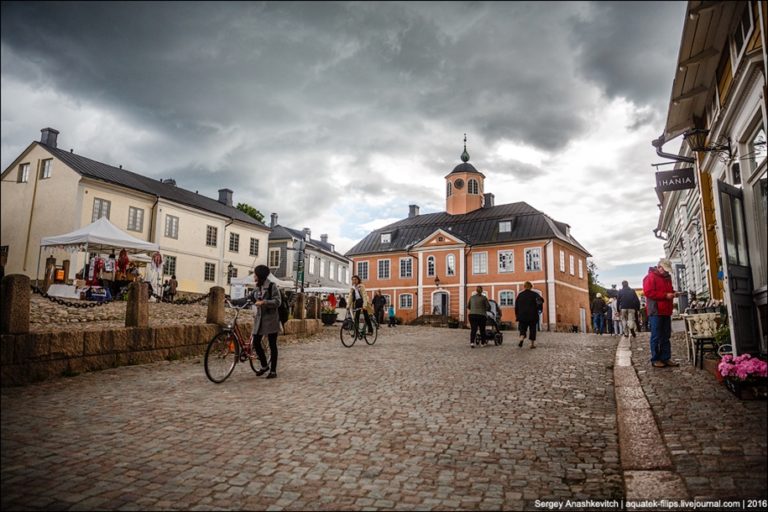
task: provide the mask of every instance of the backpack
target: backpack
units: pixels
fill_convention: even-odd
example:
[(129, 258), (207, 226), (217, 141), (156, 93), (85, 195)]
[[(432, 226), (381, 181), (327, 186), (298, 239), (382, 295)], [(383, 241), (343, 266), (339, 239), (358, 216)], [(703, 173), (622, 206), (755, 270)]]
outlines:
[[(277, 311), (281, 324), (285, 324), (289, 318), (290, 309), (286, 295), (283, 291), (278, 288), (278, 292), (280, 296), (281, 301)], [(270, 285), (270, 296), (272, 296), (272, 288), (276, 285), (271, 282)]]

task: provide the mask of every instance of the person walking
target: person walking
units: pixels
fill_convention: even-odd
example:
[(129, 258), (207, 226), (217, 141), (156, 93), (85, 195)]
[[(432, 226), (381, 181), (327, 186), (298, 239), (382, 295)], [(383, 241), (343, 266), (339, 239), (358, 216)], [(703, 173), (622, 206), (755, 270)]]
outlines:
[(390, 304), (388, 310), (388, 316), (389, 320), (388, 327), (396, 327), (395, 311), (394, 306), (393, 304)]
[(538, 294), (532, 290), (532, 285), (528, 280), (524, 284), (524, 291), (519, 294), (515, 302), (515, 313), (519, 328), (520, 338), (518, 345), (521, 348), (526, 338), (526, 334), (531, 343), (530, 349), (535, 349), (536, 334), (539, 318), (539, 314), (543, 307), (543, 298)]
[(353, 275), (351, 279), (353, 285), (350, 291), (348, 302), (355, 310), (354, 321), (355, 329), (359, 324), (359, 320), (360, 312), (362, 311), (369, 335), (373, 333), (373, 329), (370, 318), (369, 310), (371, 309), (371, 305), (368, 296), (359, 276)]
[(646, 308), (651, 335), (650, 340), (651, 363), (653, 367), (658, 368), (680, 366), (677, 362), (671, 361), (671, 346), (670, 342), (671, 330), (671, 317), (673, 310), (673, 299), (680, 294), (674, 290), (670, 273), (673, 268), (669, 259), (662, 258), (656, 267), (650, 267), (648, 273), (643, 280), (643, 292), (646, 299)]
[[(252, 309), (254, 318), (252, 340), (253, 348), (262, 367), (255, 372), (259, 376), (269, 371), (267, 379), (277, 378), (278, 347), (277, 341), (280, 324), (278, 309), (281, 304), (281, 295), (277, 285), (268, 280), (269, 268), (265, 265), (257, 265), (254, 270), (256, 285), (253, 291), (243, 298), (232, 300), (231, 303), (235, 305), (242, 305), (249, 301), (255, 305)], [(270, 360), (268, 364), (261, 340), (266, 335), (268, 339), (270, 350)]]
[(380, 290), (377, 290), (374, 294), (372, 302), (375, 317), (379, 325), (383, 325), (384, 321), (384, 311), (386, 304), (386, 298), (382, 295)]
[(623, 332), (623, 328), (621, 320), (620, 313), (618, 309), (618, 303), (616, 297), (611, 297), (609, 304), (611, 320), (613, 328), (612, 335), (621, 336)]
[(467, 307), (469, 311), (469, 317), (471, 329), (470, 338), (470, 347), (474, 349), (476, 335), (479, 329), (480, 337), (480, 341), (477, 345), (486, 345), (485, 333), (487, 317), (487, 313), (490, 309), (490, 304), (487, 298), (482, 294), (483, 290), (481, 286), (477, 286), (475, 294), (470, 297)]
[(597, 293), (595, 299), (592, 301), (591, 308), (594, 329), (597, 334), (602, 335), (604, 331), (604, 318), (606, 306), (601, 293)]
[(637, 313), (640, 308), (640, 301), (635, 290), (629, 287), (628, 281), (624, 280), (622, 283), (622, 289), (618, 291), (617, 306), (621, 318), (624, 337), (636, 337), (636, 319)]
[(178, 286), (178, 282), (174, 273), (169, 281), (169, 300), (170, 302), (174, 302), (175, 296), (177, 292)]

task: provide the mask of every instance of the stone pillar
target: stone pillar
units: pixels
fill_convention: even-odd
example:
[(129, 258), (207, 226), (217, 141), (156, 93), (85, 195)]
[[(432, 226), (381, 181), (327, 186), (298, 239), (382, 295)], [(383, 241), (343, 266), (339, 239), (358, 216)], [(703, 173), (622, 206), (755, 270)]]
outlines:
[(318, 297), (314, 296), (307, 297), (307, 318), (312, 319), (318, 319), (318, 306), (319, 302)]
[(31, 295), (30, 280), (27, 276), (16, 274), (11, 274), (3, 278), (0, 287), (0, 331), (4, 334), (24, 334), (29, 332), (30, 328), (30, 305)]
[(306, 318), (305, 301), (306, 297), (304, 293), (298, 293), (297, 296), (294, 307), (293, 315), (294, 319), (298, 319), (302, 320)]
[(223, 325), (225, 322), (225, 312), (224, 307), (225, 291), (223, 287), (218, 286), (210, 288), (210, 294), (208, 300), (208, 305), (206, 323)]
[(148, 306), (148, 286), (146, 283), (137, 281), (130, 284), (128, 291), (128, 302), (126, 308), (126, 314), (125, 327), (147, 327), (149, 319)]

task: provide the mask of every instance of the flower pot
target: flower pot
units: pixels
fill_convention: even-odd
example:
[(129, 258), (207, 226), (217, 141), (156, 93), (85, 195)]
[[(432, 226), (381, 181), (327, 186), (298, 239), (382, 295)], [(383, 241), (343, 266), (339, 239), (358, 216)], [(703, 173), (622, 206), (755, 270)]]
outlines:
[(324, 325), (332, 325), (336, 322), (337, 318), (337, 313), (333, 312), (335, 313), (321, 313), (321, 320)]
[(768, 379), (750, 380), (743, 381), (735, 379), (729, 378), (724, 380), (726, 387), (738, 398), (744, 400), (766, 400), (768, 397)]
[(713, 359), (703, 358), (703, 368), (712, 374), (719, 382), (723, 382), (723, 378), (718, 369), (718, 364), (720, 363), (720, 359)]

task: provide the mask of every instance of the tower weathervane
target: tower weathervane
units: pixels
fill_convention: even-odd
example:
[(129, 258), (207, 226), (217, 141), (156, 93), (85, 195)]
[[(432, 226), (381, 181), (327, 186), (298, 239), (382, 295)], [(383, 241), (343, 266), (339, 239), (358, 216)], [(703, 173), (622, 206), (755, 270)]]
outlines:
[(466, 146), (467, 137), (466, 139), (466, 132), (464, 135), (464, 150), (461, 156), (461, 160), (465, 163), (469, 161), (470, 157), (467, 151)]

